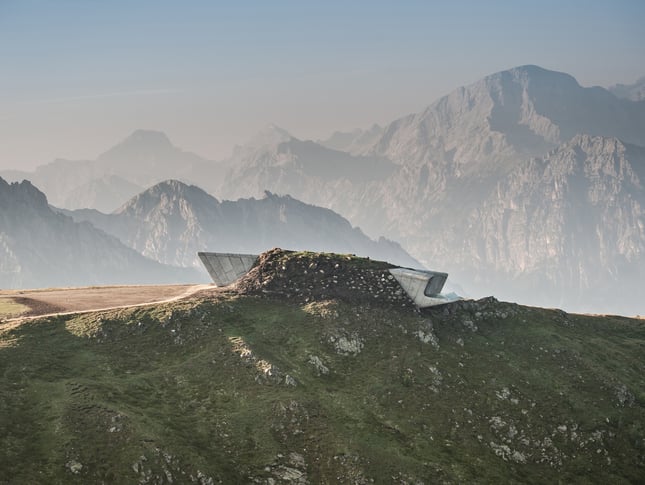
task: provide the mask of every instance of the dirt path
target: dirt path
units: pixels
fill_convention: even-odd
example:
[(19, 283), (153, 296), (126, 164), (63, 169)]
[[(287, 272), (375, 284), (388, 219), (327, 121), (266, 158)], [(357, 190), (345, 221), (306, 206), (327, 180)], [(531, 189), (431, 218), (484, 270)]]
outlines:
[(201, 285), (151, 285), (113, 286), (74, 288), (34, 290), (22, 290), (0, 291), (0, 303), (4, 298), (25, 306), (30, 309), (22, 315), (4, 320), (6, 323), (44, 317), (75, 314), (151, 305), (175, 301), (187, 297), (204, 290), (216, 288), (210, 284)]

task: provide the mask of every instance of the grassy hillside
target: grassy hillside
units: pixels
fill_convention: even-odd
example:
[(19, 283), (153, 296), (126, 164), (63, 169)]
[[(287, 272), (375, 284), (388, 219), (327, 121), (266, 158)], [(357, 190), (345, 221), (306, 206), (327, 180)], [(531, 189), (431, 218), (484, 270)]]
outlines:
[(623, 318), (568, 315), (557, 310), (531, 309), (490, 299), (462, 302), (420, 314), (410, 310), (332, 300), (301, 303), (231, 292), (206, 294), (179, 303), (0, 325), (0, 483), (128, 483), (336, 483), (591, 482), (604, 483), (639, 482), (645, 474), (645, 388), (642, 357), (645, 346), (645, 322)]

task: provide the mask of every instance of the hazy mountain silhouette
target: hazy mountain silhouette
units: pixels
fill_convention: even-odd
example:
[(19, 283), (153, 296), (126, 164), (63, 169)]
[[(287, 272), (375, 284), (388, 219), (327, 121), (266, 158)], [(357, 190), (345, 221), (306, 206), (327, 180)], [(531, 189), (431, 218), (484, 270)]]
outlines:
[[(600, 224), (595, 228), (566, 223), (549, 230), (546, 212), (535, 213), (529, 225), (516, 227), (512, 234), (502, 235), (495, 226), (480, 227), (481, 232), (465, 230), (474, 213), (484, 221), (494, 217), (481, 211), (495, 210), (489, 201), (498, 197), (498, 183), (512, 175), (531, 158), (544, 158), (552, 150), (566, 150), (567, 144), (581, 134), (614, 138), (628, 145), (645, 145), (645, 103), (621, 99), (601, 87), (583, 88), (570, 75), (533, 66), (523, 66), (491, 75), (471, 85), (457, 89), (420, 112), (398, 119), (385, 126), (377, 140), (361, 152), (362, 156), (389, 160), (398, 167), (387, 177), (370, 181), (336, 180), (332, 174), (325, 179), (313, 177), (286, 165), (280, 166), (280, 177), (264, 177), (259, 185), (254, 160), (269, 159), (275, 147), (238, 162), (237, 173), (248, 175), (235, 178), (228, 190), (236, 197), (255, 192), (258, 185), (336, 210), (371, 234), (382, 234), (397, 241), (429, 267), (442, 267), (463, 276), (458, 280), (467, 290), (479, 293), (495, 291), (483, 281), (495, 281), (509, 291), (508, 296), (530, 303), (561, 302), (560, 285), (552, 286), (555, 272), (539, 264), (524, 266), (513, 260), (503, 267), (490, 253), (479, 249), (493, 238), (506, 239), (504, 244), (526, 249), (526, 241), (553, 230), (570, 242), (571, 248), (558, 257), (567, 268), (579, 268), (570, 281), (574, 298), (568, 308), (606, 309), (607, 299), (602, 303), (594, 297), (584, 303), (586, 296), (601, 294), (604, 288), (627, 286), (628, 265), (620, 263), (620, 251), (605, 248), (604, 263), (615, 269), (601, 279), (585, 281), (584, 274), (597, 274), (593, 268), (592, 250), (583, 245), (595, 238), (612, 239), (613, 226)], [(580, 193), (566, 191), (563, 195), (565, 204), (577, 205), (581, 211), (585, 210)], [(521, 187), (527, 197), (536, 194), (542, 181), (537, 177)], [(625, 152), (625, 164), (634, 165), (641, 163), (635, 150)], [(336, 136), (336, 146), (349, 146), (352, 137)], [(512, 286), (519, 276), (536, 284)], [(624, 186), (618, 185), (620, 199), (629, 205)], [(590, 185), (597, 175), (582, 173)], [(641, 250), (636, 247), (631, 262), (641, 257)], [(588, 153), (591, 158), (602, 159), (603, 153)], [(541, 205), (555, 205), (555, 201), (547, 199)], [(632, 208), (622, 208), (616, 214), (629, 212)], [(610, 190), (603, 185), (596, 190)], [(250, 168), (246, 173), (240, 166)]]
[(461, 281), (466, 281), (480, 293), (494, 288), (510, 299), (525, 299), (529, 294), (533, 303), (548, 306), (563, 306), (581, 311), (599, 310), (635, 314), (643, 312), (645, 263), (645, 148), (626, 144), (614, 138), (584, 135), (578, 135), (544, 157), (532, 159), (519, 165), (497, 184), (496, 188), (452, 233), (435, 258), (450, 258), (454, 277)]
[(10, 184), (0, 178), (0, 288), (23, 288), (104, 284), (162, 283), (198, 282), (204, 280), (203, 275), (192, 269), (169, 267), (146, 258), (124, 245), (120, 241), (87, 223), (75, 223), (71, 218), (53, 211), (49, 206), (45, 195), (27, 181)]
[[(191, 182), (222, 198), (262, 197), (266, 190), (337, 211), (371, 236), (382, 235), (401, 242), (407, 250), (426, 265), (461, 274), (460, 284), (476, 294), (502, 288), (501, 297), (518, 298), (527, 303), (556, 304), (569, 299), (571, 308), (604, 311), (611, 299), (599, 297), (607, 287), (628, 294), (642, 258), (644, 235), (627, 227), (639, 227), (642, 185), (609, 175), (610, 163), (630, 168), (640, 182), (641, 147), (645, 145), (645, 102), (637, 101), (638, 85), (611, 88), (582, 88), (572, 76), (531, 65), (498, 72), (448, 94), (418, 113), (399, 118), (385, 126), (334, 135), (321, 143), (296, 139), (283, 129), (270, 125), (247, 144), (237, 147), (229, 160), (216, 164), (175, 148), (162, 133), (139, 131), (92, 162), (58, 161), (38, 169), (35, 174), (62, 205), (79, 206), (72, 194), (85, 194), (107, 177), (102, 192), (124, 194), (124, 182), (144, 187), (169, 178)], [(129, 244), (164, 261), (185, 262), (192, 257), (191, 239), (216, 243), (200, 232), (208, 219), (188, 198), (176, 207), (168, 201), (183, 198), (163, 192), (157, 199), (148, 194), (151, 206), (167, 208), (130, 215), (124, 207), (116, 215), (121, 221), (113, 227), (134, 226), (121, 235)], [(572, 175), (552, 178), (551, 168), (565, 153), (574, 166), (583, 167)], [(520, 225), (521, 216), (513, 212), (515, 200), (531, 218)], [(501, 232), (500, 217), (515, 221), (511, 232)], [(537, 243), (548, 241), (548, 252), (536, 250)], [(577, 190), (552, 189), (552, 184), (564, 184)], [(76, 198), (97, 206), (99, 202), (80, 195)], [(545, 165), (541, 174), (526, 167), (539, 167), (538, 160)], [(275, 227), (275, 214), (268, 216), (268, 227)], [(606, 271), (599, 273), (595, 267), (600, 260)], [(221, 212), (229, 203), (216, 201)], [(598, 174), (588, 167), (604, 165)], [(593, 214), (594, 223), (580, 224)], [(554, 240), (567, 242), (551, 248)], [(566, 281), (569, 291), (559, 291)], [(268, 206), (275, 195), (262, 202)], [(161, 243), (166, 236), (175, 242)], [(554, 264), (566, 273), (552, 270)], [(98, 223), (104, 216), (93, 214)], [(516, 191), (504, 188), (511, 183)]]
[(91, 207), (103, 212), (111, 212), (117, 209), (122, 203), (143, 190), (143, 188), (116, 175), (105, 175), (97, 179), (93, 179), (86, 183), (75, 188), (68, 193), (62, 206), (71, 209), (78, 209)]
[(259, 133), (248, 143), (236, 149), (227, 164), (229, 168), (226, 178), (218, 191), (223, 197), (232, 198), (243, 196), (259, 196), (267, 189), (284, 194), (290, 194), (299, 199), (303, 193), (316, 194), (324, 183), (339, 186), (346, 184), (361, 184), (387, 178), (396, 168), (389, 160), (380, 156), (357, 156), (344, 152), (331, 149), (310, 140), (302, 141), (292, 136), (284, 130), (270, 124), (266, 129)]
[(633, 101), (645, 101), (645, 75), (635, 82), (636, 83), (626, 85), (624, 84), (617, 84), (608, 88), (608, 90), (616, 96), (620, 98), (627, 99)]
[(189, 186), (174, 179), (156, 185), (134, 197), (113, 214), (106, 215), (94, 210), (85, 210), (66, 212), (78, 221), (87, 221), (118, 238), (126, 244), (148, 257), (167, 264), (202, 267), (197, 257), (197, 251), (213, 251), (259, 253), (273, 247), (358, 254), (406, 266), (419, 266), (418, 262), (411, 257), (396, 243), (383, 239), (373, 241), (339, 215), (330, 210), (305, 204), (288, 196), (277, 196), (267, 192), (262, 199), (242, 199), (235, 201), (219, 201), (196, 186)]
[(384, 129), (376, 123), (366, 130), (356, 129), (350, 132), (344, 132), (336, 131), (327, 139), (316, 142), (325, 147), (358, 155), (364, 152), (367, 148), (371, 147), (374, 143), (383, 133)]
[[(124, 140), (92, 161), (73, 161), (58, 159), (48, 164), (38, 167), (34, 172), (6, 171), (0, 173), (10, 181), (29, 180), (46, 193), (51, 203), (58, 207), (73, 209), (87, 207), (105, 210), (114, 210), (143, 188), (170, 178), (192, 182), (201, 181), (220, 181), (224, 168), (220, 163), (208, 160), (175, 147), (164, 133), (148, 130), (137, 130)], [(93, 197), (93, 190), (100, 193)]]

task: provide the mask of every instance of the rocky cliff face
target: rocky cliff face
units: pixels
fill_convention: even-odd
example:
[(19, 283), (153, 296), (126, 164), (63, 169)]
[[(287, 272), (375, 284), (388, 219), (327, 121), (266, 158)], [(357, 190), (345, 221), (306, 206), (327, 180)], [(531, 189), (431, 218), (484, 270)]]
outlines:
[(231, 159), (226, 162), (230, 169), (221, 185), (214, 190), (223, 197), (233, 199), (241, 197), (259, 197), (267, 190), (281, 194), (287, 194), (311, 204), (322, 205), (347, 214), (358, 193), (362, 193), (369, 187), (386, 179), (396, 170), (396, 166), (385, 157), (356, 155), (329, 148), (315, 142), (299, 140), (280, 128), (271, 125), (255, 136), (247, 145), (237, 149)]
[(564, 305), (582, 310), (587, 306), (603, 305), (608, 309), (630, 308), (633, 313), (642, 312), (642, 293), (640, 288), (645, 268), (645, 149), (623, 143), (614, 138), (580, 135), (542, 158), (536, 158), (520, 165), (498, 184), (495, 190), (468, 218), (467, 224), (457, 234), (462, 243), (452, 257), (471, 280), (479, 282), (481, 290), (493, 283), (511, 297), (533, 292), (535, 301), (543, 304)]
[[(615, 137), (627, 143), (645, 146), (645, 105), (618, 98), (602, 88), (582, 88), (572, 76), (532, 66), (523, 66), (491, 75), (471, 85), (457, 89), (420, 112), (394, 121), (384, 128), (374, 129), (375, 141), (361, 151), (364, 158), (340, 159), (334, 151), (304, 150), (283, 130), (282, 137), (267, 137), (264, 144), (251, 144), (251, 149), (241, 149), (231, 164), (234, 168), (223, 191), (229, 198), (254, 195), (264, 189), (296, 197), (306, 202), (326, 206), (343, 214), (370, 234), (383, 234), (400, 239), (408, 245), (410, 238), (419, 239), (418, 227), (428, 223), (428, 213), (447, 214), (478, 206), (499, 180), (529, 157), (541, 157), (579, 134)], [(362, 132), (338, 135), (329, 142), (334, 146), (348, 147)], [(363, 172), (362, 177), (344, 174), (348, 166)], [(396, 168), (384, 170), (383, 159), (394, 163)], [(426, 253), (416, 253), (425, 259)]]
[(469, 86), (459, 88), (431, 105), (422, 112), (399, 119), (386, 126), (384, 135), (370, 150), (401, 164), (439, 162), (446, 164), (457, 177), (473, 164), (511, 162), (532, 156), (538, 156), (568, 140), (579, 133), (594, 135), (615, 136), (629, 143), (645, 145), (645, 134), (642, 129), (645, 123), (645, 108), (638, 104), (619, 99), (602, 88), (583, 88), (568, 74), (550, 71), (534, 66), (522, 66), (489, 76)]
[[(583, 301), (587, 294), (602, 295), (606, 288), (620, 287), (626, 295), (633, 290), (631, 282), (640, 270), (639, 213), (643, 190), (638, 184), (629, 185), (627, 171), (611, 179), (608, 167), (596, 170), (591, 167), (605, 165), (607, 147), (616, 146), (615, 158), (637, 175), (642, 161), (640, 147), (645, 146), (645, 103), (632, 96), (638, 87), (582, 88), (572, 76), (532, 66), (523, 66), (500, 72), (456, 90), (421, 111), (372, 130), (336, 134), (322, 143), (299, 140), (280, 128), (270, 126), (221, 165), (206, 164), (172, 146), (164, 135), (139, 132), (92, 163), (60, 162), (39, 172), (52, 186), (52, 193), (60, 198), (65, 184), (83, 184), (97, 175), (87, 167), (116, 167), (136, 181), (142, 175), (187, 180), (189, 175), (208, 192), (229, 198), (262, 197), (266, 190), (334, 210), (373, 237), (382, 235), (398, 241), (426, 266), (463, 275), (462, 285), (474, 294), (494, 280), (497, 294), (529, 303), (557, 305), (571, 294), (545, 290), (556, 281), (575, 289), (576, 301)], [(151, 256), (167, 261), (187, 263), (183, 255), (193, 253), (192, 239), (216, 248), (238, 241), (222, 239), (230, 231), (243, 230), (240, 225), (226, 223), (228, 217), (248, 218), (254, 227), (265, 227), (254, 215), (260, 208), (274, 227), (281, 211), (294, 205), (274, 198), (228, 206), (224, 201), (211, 215), (199, 215), (187, 204), (173, 208), (172, 196), (160, 205), (167, 208), (150, 214), (150, 226), (141, 223), (144, 212), (102, 226)], [(268, 246), (257, 246), (253, 251), (276, 245), (290, 247), (275, 230)], [(584, 310), (608, 311), (595, 295)], [(198, 227), (228, 227), (212, 239)], [(281, 228), (294, 227), (297, 210)], [(173, 234), (174, 242), (167, 246), (160, 240)], [(258, 234), (244, 233), (246, 241), (254, 241)], [(607, 268), (602, 275), (594, 268), (600, 263)], [(324, 244), (308, 248), (335, 250)], [(313, 233), (304, 222), (298, 230)], [(346, 245), (338, 250), (355, 252)], [(529, 288), (519, 296), (519, 288)], [(520, 279), (533, 283), (519, 284)]]
[(356, 129), (350, 132), (342, 132), (336, 131), (327, 139), (318, 141), (319, 144), (331, 149), (342, 151), (356, 155), (363, 153), (377, 141), (382, 135), (384, 130), (380, 125), (375, 124), (367, 130), (360, 129)]
[(288, 196), (280, 197), (267, 192), (262, 199), (242, 199), (235, 201), (219, 201), (199, 188), (171, 180), (158, 184), (135, 197), (113, 214), (107, 215), (92, 211), (76, 211), (68, 213), (78, 221), (88, 221), (119, 239), (146, 256), (168, 264), (202, 267), (196, 255), (198, 251), (242, 252), (256, 254), (273, 247), (359, 254), (405, 266), (419, 266), (418, 262), (411, 257), (397, 244), (384, 239), (371, 240), (342, 217), (330, 210), (305, 204)]
[(27, 181), (9, 184), (0, 178), (0, 288), (15, 288), (123, 283), (162, 283), (200, 281), (200, 275), (194, 271), (168, 267), (145, 258), (116, 239), (86, 223), (76, 223), (70, 218), (51, 210), (44, 194)]
[[(396, 120), (385, 127), (372, 145), (361, 152), (364, 156), (386, 158), (397, 166), (386, 178), (360, 183), (309, 178), (300, 173), (297, 184), (288, 178), (293, 172), (287, 171), (279, 178), (262, 180), (268, 189), (297, 195), (307, 201), (335, 209), (370, 234), (381, 234), (399, 241), (426, 265), (451, 272), (467, 290), (479, 295), (493, 284), (497, 295), (525, 302), (599, 311), (628, 311), (619, 306), (609, 306), (606, 290), (618, 285), (625, 294), (632, 294), (632, 282), (643, 260), (638, 224), (643, 188), (632, 180), (643, 161), (638, 146), (645, 146), (645, 104), (618, 98), (603, 88), (582, 88), (572, 76), (532, 66), (523, 66), (492, 75), (450, 93), (421, 112)], [(530, 213), (523, 222), (518, 214), (506, 208), (519, 204)], [(351, 134), (331, 140), (344, 146), (352, 142)], [(613, 177), (609, 167), (615, 158), (619, 172)], [(237, 180), (236, 189), (243, 191), (246, 186), (244, 177)]]

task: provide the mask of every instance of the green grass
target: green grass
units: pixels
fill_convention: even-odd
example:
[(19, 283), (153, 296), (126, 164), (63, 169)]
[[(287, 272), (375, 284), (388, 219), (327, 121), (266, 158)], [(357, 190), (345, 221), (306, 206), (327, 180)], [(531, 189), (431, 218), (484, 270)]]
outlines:
[[(28, 322), (0, 334), (0, 483), (164, 483), (170, 475), (175, 483), (190, 483), (200, 475), (227, 483), (247, 483), (279, 477), (287, 467), (305, 473), (310, 483), (375, 483), (540, 482), (638, 482), (645, 474), (643, 352), (645, 348), (645, 324), (641, 321), (610, 317), (567, 316), (560, 312), (496, 303), (470, 308), (463, 305), (450, 314), (440, 309), (423, 315), (330, 302), (301, 306), (272, 300), (234, 296)], [(357, 355), (339, 353), (335, 343), (342, 337), (361, 341), (362, 349)], [(315, 354), (331, 371), (321, 376), (308, 361)], [(439, 347), (419, 341), (418, 330), (435, 335)], [(267, 362), (274, 367), (270, 377), (260, 370)], [(305, 466), (294, 464), (293, 452), (304, 458)], [(295, 378), (297, 386), (285, 385), (285, 374)], [(253, 353), (242, 358), (241, 347)], [(70, 469), (81, 463), (77, 474)]]
[(276, 262), (285, 263), (294, 260), (304, 261), (310, 263), (319, 263), (329, 261), (341, 261), (354, 268), (363, 269), (381, 270), (395, 267), (391, 264), (383, 261), (373, 260), (369, 258), (361, 257), (351, 254), (325, 253), (306, 251), (298, 251), (280, 250), (281, 256)]
[(0, 320), (18, 317), (24, 314), (30, 310), (28, 306), (18, 303), (11, 298), (7, 297), (2, 297), (4, 298), (0, 298)]

